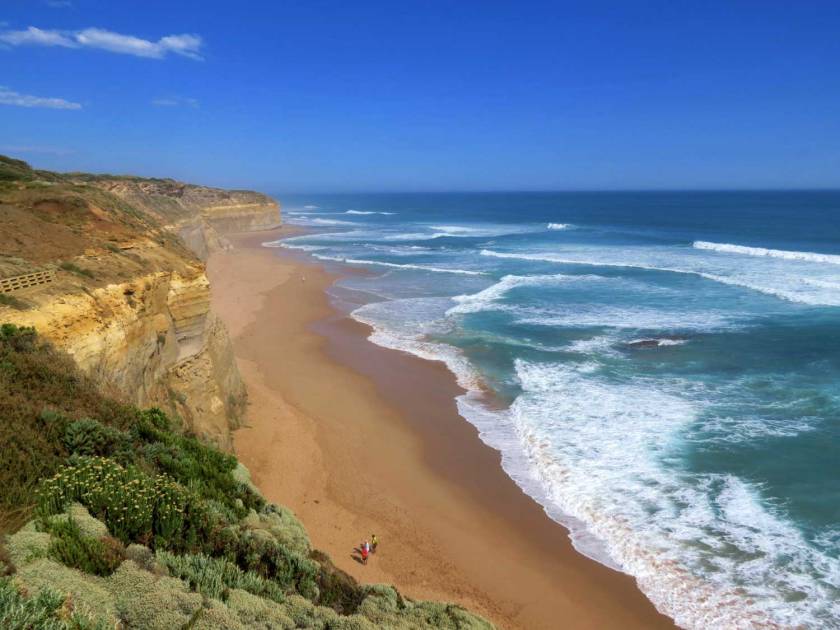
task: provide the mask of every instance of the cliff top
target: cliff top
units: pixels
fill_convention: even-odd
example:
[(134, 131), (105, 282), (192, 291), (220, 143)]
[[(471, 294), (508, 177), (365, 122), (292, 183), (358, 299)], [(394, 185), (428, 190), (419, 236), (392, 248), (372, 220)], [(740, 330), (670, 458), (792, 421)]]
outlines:
[[(80, 173), (60, 173), (34, 169), (24, 161), (0, 155), (0, 278), (29, 273), (45, 267), (56, 268), (62, 289), (96, 286), (104, 283), (119, 282), (157, 271), (175, 271), (188, 275), (202, 267), (199, 258), (209, 250), (203, 233), (210, 231), (215, 242), (219, 239), (210, 224), (256, 214), (266, 217), (265, 224), (279, 222), (278, 205), (272, 198), (257, 192), (221, 189), (164, 179)], [(181, 229), (185, 224), (193, 228), (192, 239)], [(195, 239), (196, 228), (202, 234), (202, 239)]]

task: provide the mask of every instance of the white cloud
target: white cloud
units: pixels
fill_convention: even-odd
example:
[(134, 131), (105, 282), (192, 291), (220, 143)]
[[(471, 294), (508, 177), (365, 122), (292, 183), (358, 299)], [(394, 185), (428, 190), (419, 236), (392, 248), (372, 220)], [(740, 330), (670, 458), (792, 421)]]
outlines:
[(9, 30), (0, 32), (0, 42), (13, 46), (21, 46), (25, 45), (74, 48), (90, 48), (148, 58), (162, 59), (170, 53), (176, 54), (196, 60), (202, 60), (200, 53), (203, 42), (200, 36), (192, 34), (169, 35), (154, 41), (97, 28), (88, 28), (78, 31), (45, 30), (31, 26), (24, 30)]
[(82, 108), (81, 104), (69, 101), (59, 98), (41, 97), (19, 93), (4, 87), (0, 85), (0, 104), (23, 107), (34, 108), (43, 108), (73, 110), (78, 110)]
[(0, 34), (0, 41), (13, 46), (28, 45), (46, 46), (77, 47), (76, 42), (58, 31), (47, 31), (31, 26), (28, 29), (19, 31), (6, 31)]
[(171, 96), (169, 97), (157, 98), (151, 101), (153, 105), (160, 107), (184, 107), (199, 108), (199, 101), (196, 99), (187, 97)]

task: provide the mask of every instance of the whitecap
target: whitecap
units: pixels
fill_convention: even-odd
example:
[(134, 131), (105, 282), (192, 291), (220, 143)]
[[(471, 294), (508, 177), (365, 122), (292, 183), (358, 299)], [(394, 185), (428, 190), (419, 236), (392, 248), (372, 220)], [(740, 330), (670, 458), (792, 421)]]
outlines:
[(340, 257), (315, 254), (316, 257), (322, 260), (328, 260), (353, 265), (366, 265), (381, 266), (390, 268), (425, 271), (437, 273), (445, 273), (476, 276), (481, 275), (485, 272), (453, 268), (443, 268), (425, 265), (407, 264), (400, 264), (381, 261)]
[(309, 220), (313, 223), (320, 225), (359, 225), (353, 222), (334, 219), (329, 219), (316, 218)]
[(459, 304), (447, 310), (447, 315), (472, 313), (487, 309), (492, 304), (506, 295), (510, 290), (520, 287), (556, 284), (570, 281), (591, 279), (593, 276), (575, 276), (560, 274), (553, 275), (535, 275), (529, 276), (507, 275), (496, 283), (477, 293), (473, 294), (455, 296), (451, 299)]
[[(653, 248), (637, 249), (627, 247), (618, 249), (608, 248), (596, 251), (564, 251), (562, 255), (547, 253), (508, 253), (484, 249), (480, 251), (480, 255), (497, 258), (555, 263), (559, 264), (631, 269), (691, 275), (722, 284), (743, 288), (792, 302), (815, 306), (840, 306), (840, 293), (833, 289), (835, 275), (830, 275), (829, 279), (809, 277), (805, 274), (822, 274), (823, 270), (816, 268), (793, 270), (782, 268), (749, 267), (742, 264), (722, 265), (703, 258), (691, 258), (672, 248)], [(610, 259), (611, 255), (627, 257), (637, 255), (637, 260)]]
[(780, 250), (757, 247), (752, 247), (726, 243), (718, 243), (703, 241), (694, 241), (693, 246), (696, 249), (752, 256), (778, 258), (793, 261), (802, 261), (840, 265), (840, 255), (784, 250)]
[(343, 214), (360, 215), (393, 215), (396, 214), (392, 212), (374, 211), (362, 211), (356, 210), (350, 209), (352, 210), (348, 210)]
[(518, 360), (515, 367), (523, 391), (510, 408), (509, 417), (528, 456), (530, 476), (539, 483), (550, 508), (581, 521), (625, 571), (635, 576), (640, 586), (659, 609), (685, 628), (825, 627), (840, 611), (836, 579), (840, 572), (840, 563), (811, 546), (792, 523), (762, 500), (757, 489), (733, 475), (689, 474), (671, 463), (702, 408), (702, 403), (689, 399), (691, 388), (680, 382), (658, 383), (642, 378), (617, 380), (605, 378), (594, 364), (537, 363)]

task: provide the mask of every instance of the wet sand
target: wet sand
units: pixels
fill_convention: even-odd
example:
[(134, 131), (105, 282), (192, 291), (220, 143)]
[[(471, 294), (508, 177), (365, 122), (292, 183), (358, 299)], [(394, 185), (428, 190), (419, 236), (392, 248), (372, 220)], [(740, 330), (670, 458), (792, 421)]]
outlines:
[[(336, 279), (319, 266), (287, 251), (260, 247), (285, 233), (281, 231), (233, 237), (234, 250), (214, 254), (208, 263), (213, 305), (230, 330), (236, 357), (250, 394), (245, 427), (235, 432), (235, 451), (268, 499), (291, 507), (306, 525), (314, 546), (329, 553), (336, 565), (365, 583), (390, 582), (408, 597), (458, 602), (504, 628), (674, 628), (671, 620), (659, 613), (637, 588), (633, 579), (579, 555), (572, 547), (565, 529), (553, 521), (503, 473), (498, 452), (482, 444), (475, 429), (457, 414), (454, 398), (461, 391), (444, 365), (368, 343), (369, 328), (331, 309), (325, 291)], [(376, 532), (381, 547), (365, 567), (352, 557), (353, 548)]]

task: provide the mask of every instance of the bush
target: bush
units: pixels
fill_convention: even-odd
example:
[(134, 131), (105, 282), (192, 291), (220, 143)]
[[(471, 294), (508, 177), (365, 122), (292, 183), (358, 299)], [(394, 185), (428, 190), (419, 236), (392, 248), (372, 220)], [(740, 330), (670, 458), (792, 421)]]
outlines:
[[(288, 605), (281, 605), (269, 600), (258, 597), (239, 589), (234, 589), (230, 591), (226, 604), (228, 608), (237, 615), (240, 621), (248, 627), (257, 628), (297, 628), (295, 621), (287, 614)], [(297, 596), (292, 596), (292, 599), (303, 599)], [(313, 608), (312, 604), (307, 602), (309, 608)]]
[(345, 572), (335, 567), (327, 555), (319, 551), (313, 551), (311, 557), (319, 563), (320, 567), (317, 578), (317, 583), (319, 590), (319, 604), (330, 607), (339, 613), (347, 615), (356, 612), (367, 594), (364, 588), (359, 585), (354, 578)]
[(33, 597), (25, 597), (8, 578), (0, 578), (0, 627), (6, 630), (106, 630), (108, 626), (102, 621), (96, 621), (82, 614), (68, 610), (67, 603), (64, 595), (53, 589), (42, 589)]
[(200, 515), (202, 509), (185, 489), (166, 476), (151, 477), (132, 466), (124, 468), (110, 459), (79, 457), (74, 464), (61, 469), (54, 477), (43, 482), (38, 493), (38, 513), (45, 516), (63, 512), (69, 503), (77, 501), (90, 510), (91, 514), (105, 523), (111, 533), (125, 544), (136, 542), (162, 548), (178, 548), (195, 543), (198, 533), (190, 519)]
[(101, 576), (107, 576), (112, 574), (125, 558), (125, 549), (118, 541), (110, 537), (97, 538), (84, 535), (76, 522), (70, 518), (65, 520), (52, 520), (47, 524), (47, 528), (52, 537), (48, 553), (51, 557), (67, 566), (78, 569), (86, 573)]
[(148, 630), (169, 630), (187, 627), (202, 605), (202, 599), (200, 595), (188, 591), (186, 585), (180, 580), (168, 577), (159, 577), (139, 567), (130, 560), (123, 563), (108, 580), (108, 587), (115, 595), (118, 615), (123, 621), (126, 627)]
[(109, 456), (118, 451), (125, 453), (131, 446), (131, 441), (128, 433), (103, 425), (97, 421), (89, 418), (83, 419), (71, 422), (66, 427), (62, 441), (64, 446), (69, 453), (80, 455), (95, 456)]
[(169, 421), (166, 415), (158, 409), (149, 409), (141, 413), (141, 419), (136, 428), (138, 439), (146, 443), (141, 450), (142, 458), (159, 472), (166, 473), (204, 498), (222, 504), (239, 519), (245, 516), (249, 509), (261, 509), (265, 504), (264, 499), (247, 485), (236, 480), (232, 474), (238, 463), (233, 455), (223, 453), (215, 448), (201, 443), (196, 438), (176, 434), (168, 430)]
[(19, 352), (29, 352), (34, 348), (37, 340), (37, 335), (34, 327), (19, 327), (10, 323), (5, 323), (0, 326), (0, 340), (12, 350)]
[(317, 564), (304, 556), (286, 548), (269, 536), (265, 536), (248, 530), (235, 532), (231, 527), (219, 533), (216, 539), (217, 546), (214, 555), (220, 556), (235, 564), (244, 571), (252, 572), (264, 578), (275, 581), (286, 591), (294, 590), (313, 601), (318, 598), (318, 588), (316, 580), (319, 569)]
[(15, 572), (15, 567), (10, 555), (0, 540), (0, 578), (10, 575)]
[(56, 351), (37, 336), (34, 329), (5, 324), (0, 327), (0, 419), (0, 489), (0, 527), (13, 529), (28, 516), (28, 508), (35, 503), (35, 487), (40, 479), (52, 476), (65, 461), (68, 454), (63, 442), (64, 433), (68, 424), (75, 418), (85, 417), (97, 420), (104, 425), (123, 430), (137, 423), (137, 409), (102, 396), (91, 381), (81, 374), (67, 355)]
[(239, 589), (279, 603), (286, 601), (283, 589), (275, 582), (263, 578), (255, 573), (243, 571), (236, 565), (223, 559), (212, 558), (202, 554), (180, 556), (165, 552), (158, 552), (156, 556), (159, 562), (169, 569), (170, 575), (180, 578), (190, 584), (191, 588), (208, 597), (225, 600), (229, 589)]
[(60, 269), (91, 279), (95, 277), (93, 273), (86, 269), (80, 267), (74, 263), (70, 262), (63, 262), (59, 264)]
[(26, 310), (29, 306), (26, 302), (14, 296), (4, 293), (0, 293), (0, 305), (9, 307), (13, 308), (17, 310)]
[(309, 538), (301, 522), (297, 519), (292, 511), (287, 508), (271, 504), (267, 504), (259, 514), (253, 511), (242, 521), (243, 525), (254, 530), (262, 530), (268, 533), (281, 544), (301, 554), (308, 555), (311, 549)]
[(10, 561), (15, 565), (19, 567), (37, 558), (45, 557), (47, 555), (50, 542), (50, 538), (49, 534), (37, 531), (35, 527), (34, 523), (30, 523), (11, 536), (6, 539), (5, 544), (6, 552)]

